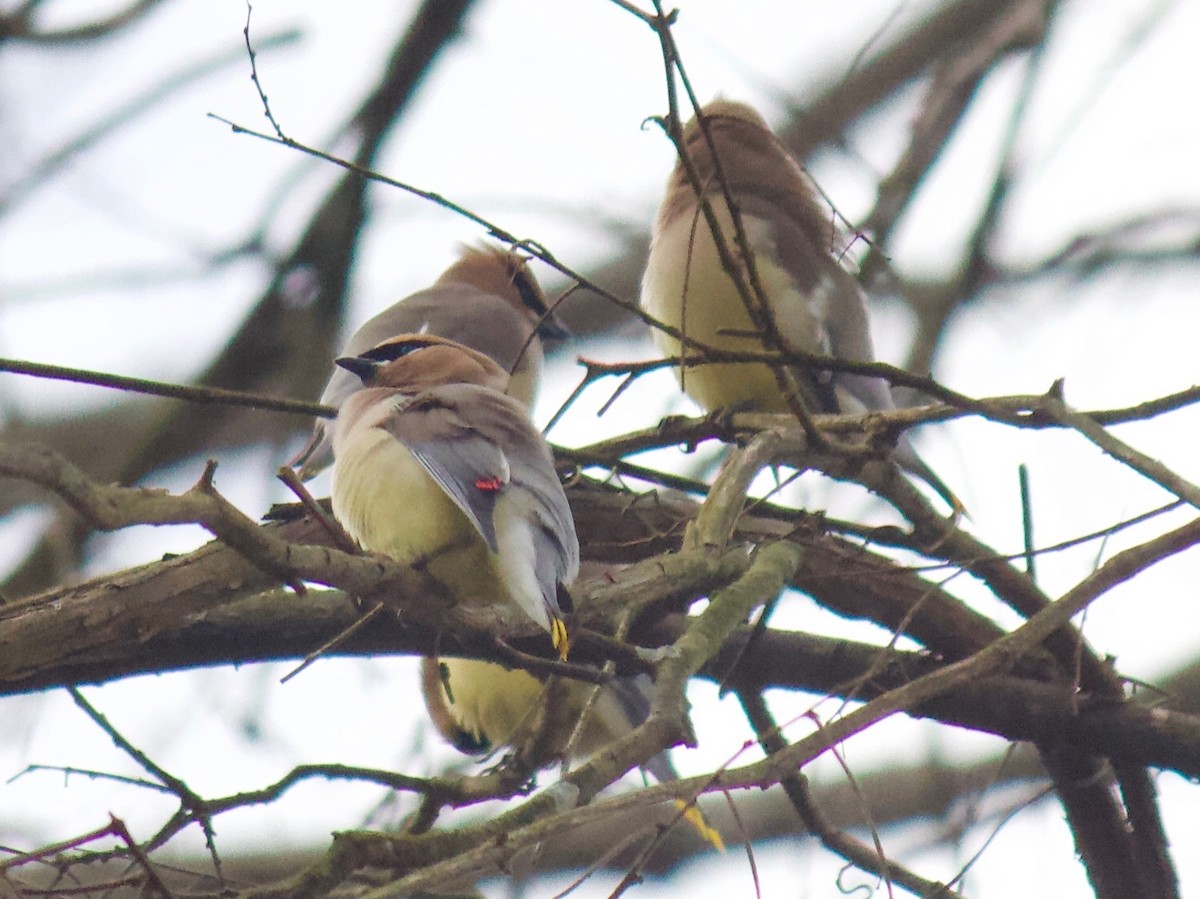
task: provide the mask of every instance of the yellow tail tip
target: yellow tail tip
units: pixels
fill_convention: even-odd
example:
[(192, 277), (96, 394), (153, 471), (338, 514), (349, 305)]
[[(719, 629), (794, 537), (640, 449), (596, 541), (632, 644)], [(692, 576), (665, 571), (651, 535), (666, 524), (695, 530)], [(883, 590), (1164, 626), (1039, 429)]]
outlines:
[(570, 641), (565, 623), (561, 619), (555, 618), (551, 620), (551, 627), (550, 631), (553, 646), (557, 652), (561, 661), (566, 661), (568, 657), (570, 648)]
[(673, 802), (680, 809), (683, 818), (689, 822), (702, 838), (720, 852), (725, 852), (726, 848), (723, 839), (718, 831), (708, 823), (699, 809), (694, 805), (690, 805), (681, 800), (677, 799)]

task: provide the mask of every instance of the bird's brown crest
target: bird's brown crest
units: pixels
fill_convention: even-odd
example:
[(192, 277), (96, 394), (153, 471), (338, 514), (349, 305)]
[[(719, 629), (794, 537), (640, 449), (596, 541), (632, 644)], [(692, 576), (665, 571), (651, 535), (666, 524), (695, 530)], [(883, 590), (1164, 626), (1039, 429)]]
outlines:
[(536, 322), (548, 322), (547, 328), (538, 328), (549, 336), (564, 336), (562, 327), (549, 315), (549, 306), (542, 290), (528, 265), (527, 259), (514, 249), (489, 246), (476, 246), (462, 245), (458, 260), (439, 277), (437, 283), (441, 284), (451, 282), (468, 284), (484, 291), (503, 297)]

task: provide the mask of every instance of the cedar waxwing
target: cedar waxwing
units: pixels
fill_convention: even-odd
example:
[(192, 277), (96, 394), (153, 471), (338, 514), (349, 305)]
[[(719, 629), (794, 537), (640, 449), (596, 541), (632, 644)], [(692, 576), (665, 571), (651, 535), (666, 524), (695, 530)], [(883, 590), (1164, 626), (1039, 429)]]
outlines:
[(570, 600), (564, 589), (579, 572), (579, 547), (571, 512), (547, 446), (519, 402), (502, 393), (509, 375), (485, 354), (433, 335), (406, 335), (381, 344), (357, 356), (337, 359), (337, 365), (360, 378), (363, 387), (345, 400), (332, 429), (334, 463), (331, 499), (335, 516), (362, 548), (406, 562), (422, 561), (435, 586), (456, 602), (511, 602), (551, 634), (554, 647), (564, 659), (570, 648), (562, 615)]
[[(855, 278), (838, 263), (831, 213), (822, 206), (810, 179), (756, 111), (741, 103), (717, 99), (700, 110), (754, 256), (755, 268), (776, 327), (786, 343), (805, 352), (867, 362), (874, 360), (864, 293)], [(728, 351), (759, 352), (780, 350), (758, 335), (733, 280), (722, 267), (712, 235), (682, 162), (677, 161), (656, 219), (639, 301), (648, 313), (696, 341)], [(769, 412), (788, 411), (774, 373), (766, 364), (706, 364), (678, 371), (683, 388), (694, 401), (709, 411), (735, 406)], [(797, 366), (793, 368), (805, 407), (820, 412), (860, 412), (895, 408), (888, 383), (878, 378), (840, 372), (813, 371)], [(733, 220), (714, 166), (713, 153), (695, 117), (684, 128), (683, 142), (731, 252), (738, 257)], [(959, 513), (962, 503), (914, 452), (906, 434), (901, 435), (895, 452), (898, 463), (933, 487)], [(653, 336), (664, 355), (680, 355), (680, 342), (656, 329)]]
[[(537, 716), (543, 695), (543, 682), (522, 669), (508, 669), (491, 662), (452, 658), (426, 658), (422, 660), (422, 692), (431, 718), (439, 733), (460, 752), (478, 755), (518, 741)], [(546, 751), (555, 758), (564, 756), (570, 748), (570, 758), (586, 758), (624, 735), (647, 719), (654, 682), (645, 674), (615, 678), (597, 688), (585, 682), (567, 681), (557, 721), (562, 727), (553, 734)], [(716, 849), (725, 850), (720, 833), (709, 824), (698, 808), (678, 802), (684, 818)], [(679, 779), (666, 750), (652, 757), (643, 768), (661, 783)], [(567, 747), (581, 714), (587, 715), (574, 742)], [(592, 691), (597, 691), (589, 707)]]
[[(542, 337), (565, 338), (567, 333), (550, 312), (544, 295), (524, 259), (513, 251), (490, 247), (480, 248), (463, 246), (459, 258), (430, 287), (407, 296), (368, 321), (348, 340), (339, 355), (352, 358), (392, 337), (407, 334), (427, 333), (453, 340), (490, 357), (511, 375), (505, 391), (529, 407), (537, 395), (543, 363)], [(300, 467), (300, 478), (308, 480), (332, 463), (332, 450), (325, 422), (317, 420), (308, 443), (289, 464)], [(338, 409), (350, 394), (362, 387), (359, 379), (347, 371), (336, 367), (319, 401)]]
[[(521, 728), (531, 725), (541, 702), (544, 682), (523, 669), (509, 669), (492, 662), (456, 658), (422, 659), (422, 688), (426, 706), (438, 732), (454, 747), (468, 754), (486, 753), (495, 748), (514, 744), (521, 736)], [(648, 717), (653, 682), (647, 675), (615, 678), (600, 686), (575, 743), (571, 747), (571, 758), (584, 758), (629, 732)], [(568, 739), (596, 686), (580, 681), (567, 681), (565, 702), (567, 707), (561, 720), (569, 725), (564, 733), (555, 733), (548, 752), (557, 759), (566, 754)], [(677, 776), (665, 751), (649, 761), (645, 769), (660, 781), (674, 780)]]

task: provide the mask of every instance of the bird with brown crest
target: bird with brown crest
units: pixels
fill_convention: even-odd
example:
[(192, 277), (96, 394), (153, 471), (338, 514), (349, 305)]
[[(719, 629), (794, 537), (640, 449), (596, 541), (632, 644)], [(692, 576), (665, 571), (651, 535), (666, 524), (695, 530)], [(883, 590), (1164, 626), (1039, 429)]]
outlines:
[[(616, 677), (598, 686), (581, 681), (563, 680), (558, 691), (548, 694), (546, 681), (524, 670), (507, 668), (491, 662), (454, 658), (426, 658), (422, 660), (422, 691), (429, 715), (439, 733), (460, 752), (483, 755), (504, 746), (519, 746), (531, 739), (539, 744), (543, 756), (532, 760), (541, 765), (562, 759), (583, 760), (628, 734), (648, 718), (655, 685), (646, 674)], [(719, 850), (725, 849), (722, 837), (695, 806), (679, 802), (682, 815), (703, 839)], [(669, 754), (664, 750), (648, 760), (642, 768), (662, 784), (679, 779)], [(540, 716), (548, 695), (558, 697), (559, 704), (553, 715)], [(550, 732), (533, 734), (539, 724)]]
[(530, 422), (526, 408), (504, 393), (509, 374), (487, 355), (433, 335), (406, 335), (383, 343), (356, 356), (338, 358), (337, 365), (359, 379), (363, 387), (346, 398), (331, 429), (334, 458), (332, 500), (334, 515), (361, 547), (408, 563), (419, 561), (437, 586), (456, 602), (487, 604), (509, 601), (550, 634), (554, 648), (565, 659), (570, 647), (563, 615), (570, 602), (565, 590), (579, 571), (579, 547), (572, 515), (546, 443)]
[[(545, 441), (530, 423), (526, 408), (502, 393), (509, 375), (486, 355), (432, 335), (406, 335), (387, 341), (357, 356), (337, 359), (338, 366), (359, 378), (364, 386), (345, 401), (332, 428), (334, 458), (332, 502), (335, 516), (361, 547), (404, 561), (419, 561), (444, 593), (457, 602), (491, 602), (506, 598), (550, 633), (554, 647), (565, 660), (570, 647), (560, 605), (579, 570), (579, 547), (571, 513)], [(530, 735), (543, 705), (544, 681), (525, 671), (471, 658), (424, 658), (421, 687), (434, 726), (456, 747), (469, 753), (517, 743)], [(612, 679), (597, 689), (584, 682), (564, 681), (539, 764), (568, 756), (582, 758), (629, 732), (647, 718), (653, 682), (644, 675)], [(661, 752), (645, 765), (659, 780), (676, 779), (668, 756)], [(721, 838), (692, 806), (682, 814), (715, 846)]]
[[(650, 252), (642, 282), (640, 303), (649, 314), (696, 342), (724, 351), (760, 353), (790, 350), (859, 362), (874, 362), (865, 296), (858, 282), (840, 263), (832, 213), (821, 204), (809, 177), (756, 111), (742, 103), (719, 99), (703, 107), (683, 128), (682, 145), (699, 180), (699, 195), (682, 161), (677, 161), (655, 221)], [(759, 363), (705, 363), (678, 369), (682, 388), (704, 410), (741, 409), (767, 412), (788, 412), (787, 399), (771, 366)], [(810, 412), (855, 413), (895, 409), (889, 385), (882, 378), (788, 364), (799, 390), (796, 399)], [(766, 308), (759, 308), (752, 290), (749, 304), (721, 261), (716, 242), (702, 209), (701, 196), (709, 201), (722, 239), (735, 259), (740, 259), (732, 207), (737, 210)], [(906, 433), (900, 435), (894, 454), (899, 466), (928, 483), (958, 514), (963, 507), (952, 491), (917, 455)], [(678, 338), (655, 328), (653, 336), (664, 355), (679, 356), (685, 351)], [(748, 266), (740, 262), (743, 283), (750, 285)]]
[[(543, 365), (542, 338), (566, 338), (567, 332), (551, 313), (542, 290), (524, 258), (517, 251), (496, 247), (461, 247), (458, 259), (429, 287), (405, 297), (367, 321), (349, 339), (339, 355), (351, 358), (393, 337), (405, 334), (431, 334), (452, 340), (488, 356), (510, 375), (505, 391), (526, 406), (532, 406), (538, 392)], [(290, 463), (306, 481), (332, 463), (332, 449), (326, 423), (318, 419), (307, 444)], [(358, 378), (340, 367), (335, 369), (321, 397), (321, 403), (338, 409), (350, 394), (362, 387)]]

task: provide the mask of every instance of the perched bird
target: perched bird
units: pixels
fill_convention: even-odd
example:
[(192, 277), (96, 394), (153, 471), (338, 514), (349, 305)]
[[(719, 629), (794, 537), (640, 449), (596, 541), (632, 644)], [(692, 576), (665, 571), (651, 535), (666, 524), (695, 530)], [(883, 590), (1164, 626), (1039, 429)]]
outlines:
[(336, 364), (359, 379), (363, 387), (345, 399), (332, 430), (334, 460), (332, 499), (334, 515), (361, 547), (406, 562), (421, 561), (435, 588), (455, 602), (486, 603), (511, 602), (549, 633), (560, 657), (565, 658), (570, 647), (562, 614), (571, 609), (565, 589), (579, 569), (579, 546), (570, 509), (547, 446), (520, 403), (501, 392), (508, 382), (508, 373), (487, 355), (434, 335), (406, 335), (385, 342), (357, 356), (339, 358)]
[[(570, 648), (562, 613), (570, 610), (566, 588), (579, 571), (579, 547), (571, 513), (546, 444), (530, 422), (526, 408), (502, 393), (509, 375), (488, 356), (434, 335), (401, 335), (336, 364), (360, 379), (362, 387), (346, 399), (332, 427), (333, 463), (332, 503), (335, 516), (361, 547), (404, 561), (420, 561), (438, 589), (456, 602), (511, 602), (549, 632), (562, 659)], [(543, 684), (530, 674), (482, 661), (424, 659), (422, 685), (434, 724), (455, 745), (467, 752), (508, 744), (539, 709)], [(587, 755), (644, 721), (649, 711), (649, 677), (619, 678), (602, 686), (580, 732), (576, 753)], [(553, 735), (550, 752), (562, 755), (589, 698), (591, 686), (570, 681), (554, 718), (564, 727)], [(676, 778), (665, 752), (648, 762), (647, 769), (661, 781)], [(682, 813), (715, 846), (721, 838), (692, 806)]]
[[(348, 340), (339, 355), (351, 358), (397, 335), (426, 333), (444, 337), (489, 356), (511, 376), (505, 392), (530, 407), (537, 395), (543, 363), (542, 338), (566, 338), (567, 332), (550, 312), (544, 295), (524, 259), (515, 252), (493, 247), (480, 248), (464, 246), (457, 261), (442, 273), (432, 286), (407, 296), (370, 319)], [(308, 443), (290, 463), (306, 481), (331, 464), (332, 450), (325, 422), (317, 420)], [(348, 396), (360, 388), (362, 383), (350, 372), (336, 367), (321, 397), (321, 403), (339, 409)]]
[[(437, 730), (452, 746), (467, 754), (483, 754), (503, 746), (512, 746), (525, 736), (538, 712), (545, 683), (523, 669), (508, 669), (495, 663), (460, 658), (422, 659), (422, 689), (427, 709)], [(560, 760), (569, 753), (571, 758), (585, 758), (642, 723), (648, 716), (653, 683), (647, 675), (616, 678), (599, 687), (574, 744), (567, 744), (595, 686), (581, 681), (566, 681), (565, 709), (556, 717), (561, 727), (547, 739), (547, 757)], [(677, 778), (668, 756), (665, 751), (647, 762), (646, 770), (661, 781)]]
[[(438, 732), (462, 753), (484, 754), (498, 747), (516, 744), (528, 736), (543, 702), (544, 683), (528, 672), (478, 660), (426, 658), (422, 660), (422, 689), (427, 709)], [(542, 742), (549, 761), (566, 757), (584, 759), (625, 735), (647, 719), (654, 685), (645, 674), (613, 679), (598, 687), (578, 681), (565, 681), (561, 708), (556, 708), (551, 733)], [(722, 837), (695, 807), (678, 802), (684, 817), (713, 847), (724, 850)], [(659, 782), (669, 782), (679, 778), (665, 750), (649, 760), (643, 768)], [(576, 724), (584, 717), (575, 737)]]
[[(717, 99), (699, 111), (712, 142), (711, 149), (696, 117), (685, 125), (682, 142), (695, 167), (704, 196), (709, 199), (726, 245), (739, 259), (732, 216), (714, 164), (714, 149), (753, 255), (754, 266), (776, 328), (786, 348), (866, 363), (874, 360), (864, 293), (855, 278), (838, 263), (832, 242), (835, 229), (808, 176), (755, 110), (741, 103)], [(713, 236), (682, 161), (676, 163), (656, 219), (640, 297), (644, 310), (689, 338), (721, 350), (748, 352), (778, 351), (781, 347), (754, 324), (735, 283), (722, 266)], [(719, 363), (678, 369), (684, 391), (707, 411), (735, 407), (771, 412), (787, 412), (786, 400), (770, 366), (751, 363)], [(853, 413), (895, 409), (888, 383), (876, 377), (816, 370), (792, 365), (802, 404), (813, 411)], [(901, 434), (894, 457), (901, 466), (930, 484), (958, 513), (962, 503), (916, 454), (906, 435)], [(680, 355), (679, 340), (656, 329), (653, 336), (664, 355)]]

